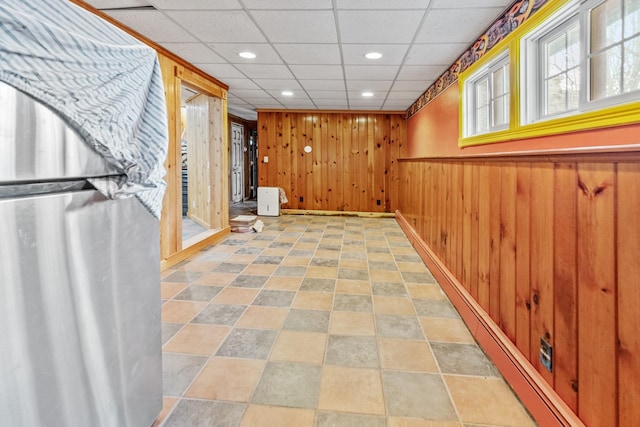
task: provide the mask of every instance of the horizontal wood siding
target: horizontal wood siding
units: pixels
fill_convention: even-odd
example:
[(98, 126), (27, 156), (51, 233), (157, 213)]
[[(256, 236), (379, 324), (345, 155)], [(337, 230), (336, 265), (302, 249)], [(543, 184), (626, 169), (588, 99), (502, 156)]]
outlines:
[[(397, 209), (399, 180), (397, 159), (403, 142), (406, 137), (406, 122), (401, 114), (310, 112), (269, 112), (258, 113), (259, 169), (259, 186), (282, 187), (290, 201), (281, 207), (290, 209), (367, 212), (393, 212)], [(305, 153), (303, 148), (308, 145), (312, 148), (311, 153)], [(268, 162), (263, 161), (266, 155)]]
[[(609, 153), (604, 155), (569, 155), (471, 159), (420, 159), (399, 161), (399, 210), (410, 225), (521, 353), (586, 425), (626, 426), (637, 422), (640, 413), (637, 402), (640, 397), (640, 309), (640, 285), (640, 228), (637, 217), (640, 206), (640, 161), (638, 154)], [(553, 345), (553, 369), (550, 373), (540, 362), (539, 355), (541, 338)]]

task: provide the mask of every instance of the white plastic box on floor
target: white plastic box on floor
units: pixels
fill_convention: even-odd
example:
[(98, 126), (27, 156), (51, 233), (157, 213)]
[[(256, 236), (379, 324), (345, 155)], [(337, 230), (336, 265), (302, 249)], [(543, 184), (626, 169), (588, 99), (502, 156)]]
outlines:
[(260, 216), (280, 216), (280, 193), (278, 187), (258, 187), (257, 198), (257, 214)]

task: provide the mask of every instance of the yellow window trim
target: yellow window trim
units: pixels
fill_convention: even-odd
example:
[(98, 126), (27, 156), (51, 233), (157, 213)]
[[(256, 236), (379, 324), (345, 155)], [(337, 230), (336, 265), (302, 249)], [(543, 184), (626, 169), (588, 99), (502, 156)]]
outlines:
[[(460, 115), (459, 125), (460, 135), (458, 146), (463, 147), (539, 137), (602, 128), (618, 126), (635, 123), (640, 123), (640, 101), (585, 112), (581, 112), (568, 116), (522, 125), (520, 111), (521, 91), (520, 78), (521, 74), (520, 53), (521, 40), (530, 32), (545, 22), (554, 14), (571, 0), (551, 0), (532, 17), (526, 21), (499, 43), (488, 53), (459, 75), (459, 81), (460, 95), (459, 99)], [(510, 124), (508, 129), (489, 133), (463, 137), (465, 130), (465, 85), (470, 76), (503, 53), (509, 48), (510, 76)]]

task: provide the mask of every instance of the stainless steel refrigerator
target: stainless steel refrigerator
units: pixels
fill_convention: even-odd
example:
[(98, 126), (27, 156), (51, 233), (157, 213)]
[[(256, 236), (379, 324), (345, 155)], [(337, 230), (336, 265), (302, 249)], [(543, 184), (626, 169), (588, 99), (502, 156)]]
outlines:
[(91, 186), (91, 178), (120, 174), (118, 170), (108, 164), (50, 109), (7, 85), (0, 83), (0, 426), (151, 426), (162, 407), (159, 263), (159, 222), (133, 197), (109, 200)]

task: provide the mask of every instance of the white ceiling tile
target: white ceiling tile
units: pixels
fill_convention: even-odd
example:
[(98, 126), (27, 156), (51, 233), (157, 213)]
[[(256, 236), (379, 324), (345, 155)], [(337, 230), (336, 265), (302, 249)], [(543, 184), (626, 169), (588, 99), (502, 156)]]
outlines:
[(228, 63), (225, 59), (221, 57), (211, 50), (207, 45), (200, 43), (166, 43), (159, 43), (173, 53), (191, 63)]
[(345, 85), (343, 80), (299, 80), (300, 84), (308, 91), (313, 90), (345, 90)]
[(250, 80), (245, 78), (226, 78), (225, 83), (230, 86), (230, 90), (243, 89), (262, 89), (257, 84)]
[(155, 8), (166, 10), (204, 10), (208, 9), (223, 10), (242, 9), (242, 7), (237, 0), (215, 0), (215, 2), (208, 0), (148, 0)]
[(348, 90), (355, 91), (373, 90), (382, 91), (387, 91), (390, 89), (393, 82), (392, 80), (378, 80), (380, 81), (372, 80), (348, 80)]
[(409, 53), (405, 64), (410, 65), (444, 65), (449, 66), (455, 62), (458, 57), (465, 51), (468, 46), (468, 43), (441, 43), (439, 44), (414, 44), (409, 51)]
[(342, 67), (339, 65), (291, 65), (290, 68), (298, 80), (328, 79), (343, 79)]
[(332, 4), (331, 0), (243, 0), (244, 5), (248, 8), (253, 9), (276, 9), (287, 10), (310, 9), (332, 9)]
[(229, 64), (202, 64), (196, 63), (194, 65), (207, 73), (215, 78), (219, 79), (230, 78), (246, 78), (238, 69), (233, 66)]
[(251, 79), (288, 79), (293, 77), (285, 65), (269, 65), (247, 64), (237, 64), (236, 67)]
[(321, 106), (333, 106), (338, 105), (346, 107), (348, 104), (346, 98), (344, 99), (328, 99), (314, 98), (314, 101), (316, 105)]
[(337, 9), (358, 9), (362, 10), (383, 9), (397, 10), (400, 9), (425, 9), (429, 4), (431, 0), (395, 0), (391, 1), (387, 0), (337, 0)]
[(152, 40), (156, 42), (195, 42), (199, 41), (183, 28), (168, 18), (161, 12), (154, 10), (132, 10), (128, 11), (120, 10), (107, 11), (107, 14), (113, 18)]
[(383, 101), (386, 97), (387, 91), (373, 92), (373, 96), (369, 97), (363, 97), (362, 95), (363, 91), (348, 91), (348, 98), (350, 102), (355, 101), (369, 101), (378, 100)]
[(328, 90), (326, 91), (307, 91), (308, 95), (315, 100), (320, 99), (330, 99), (334, 100), (338, 99), (342, 99), (346, 100), (347, 96), (345, 91), (334, 91)]
[(416, 91), (395, 91), (388, 94), (387, 100), (408, 100), (412, 101), (418, 98), (425, 90), (418, 90)]
[(394, 100), (392, 101), (386, 101), (380, 109), (385, 110), (390, 111), (388, 110), (397, 111), (404, 111), (408, 109), (414, 101), (400, 101)]
[(402, 66), (398, 75), (397, 80), (421, 80), (432, 81), (441, 75), (448, 67), (446, 66), (418, 66), (406, 65)]
[(275, 44), (274, 47), (280, 54), (286, 63), (291, 64), (341, 64), (339, 44)]
[(431, 83), (432, 83), (433, 79), (428, 80), (424, 79), (425, 80), (398, 80), (394, 82), (392, 89), (394, 91), (407, 91), (420, 90), (425, 91)]
[(334, 19), (334, 15), (332, 11), (253, 11), (252, 15), (271, 43), (337, 43), (337, 32)]
[(270, 98), (269, 94), (266, 91), (258, 89), (259, 90), (243, 89), (234, 89), (229, 91), (235, 96), (242, 98)]
[(429, 11), (424, 23), (415, 40), (416, 43), (470, 43), (474, 41), (481, 35), (482, 31), (488, 27), (503, 10), (502, 8), (471, 8), (467, 9), (457, 9), (453, 11), (441, 9), (436, 9)]
[(250, 104), (255, 106), (259, 108), (270, 107), (281, 107), (282, 105), (278, 100), (271, 98), (242, 98)]
[(281, 103), (287, 108), (316, 108), (315, 104), (310, 100), (294, 100), (296, 99), (286, 100), (280, 99)]
[(436, 9), (445, 8), (449, 9), (452, 8), (466, 8), (464, 9), (473, 8), (496, 7), (506, 8), (509, 5), (513, 3), (513, 0), (474, 0), (471, 2), (468, 0), (432, 0), (432, 8)]
[(249, 109), (249, 108), (236, 107), (229, 105), (228, 110), (229, 114), (237, 116), (246, 120), (254, 121), (257, 120), (257, 113), (254, 108)]
[(365, 80), (392, 80), (395, 78), (399, 68), (398, 66), (385, 66), (383, 65), (379, 66), (349, 65), (345, 65), (345, 70), (346, 78), (354, 80), (358, 79)]
[(302, 101), (303, 100), (309, 100), (309, 98), (305, 92), (301, 90), (298, 91), (294, 90), (290, 90), (294, 94), (291, 96), (286, 96), (282, 94), (283, 90), (267, 90), (266, 92), (275, 98), (284, 103), (288, 100), (293, 100), (293, 99)]
[[(408, 44), (396, 44), (392, 45), (386, 44), (342, 44), (342, 50), (344, 63), (348, 65), (400, 65), (402, 62), (409, 46)], [(364, 55), (370, 52), (377, 52), (383, 54), (382, 58), (375, 60), (366, 59)]]
[(149, 6), (150, 2), (146, 0), (85, 0), (86, 3), (92, 6), (97, 9), (105, 9), (128, 8)]
[(302, 90), (301, 86), (295, 80), (291, 79), (254, 79), (253, 81), (263, 89), (270, 90)]
[[(281, 64), (283, 63), (278, 54), (269, 44), (263, 43), (215, 43), (217, 44), (209, 44), (219, 55), (231, 63), (264, 64)], [(256, 58), (252, 59), (246, 59), (239, 56), (238, 54), (245, 51), (249, 51), (256, 54)]]
[(369, 101), (351, 101), (350, 100), (349, 105), (351, 109), (368, 110), (379, 110), (382, 105), (382, 101), (380, 100), (371, 100)]
[(412, 11), (400, 11), (391, 10), (387, 11), (339, 11), (338, 15), (340, 30), (341, 42), (346, 43), (360, 43), (364, 44), (379, 43), (409, 43), (413, 39), (423, 14)]
[(167, 15), (186, 28), (195, 36), (200, 40), (204, 42), (264, 42), (265, 40), (259, 29), (255, 26), (247, 14), (243, 11), (168, 11)]

